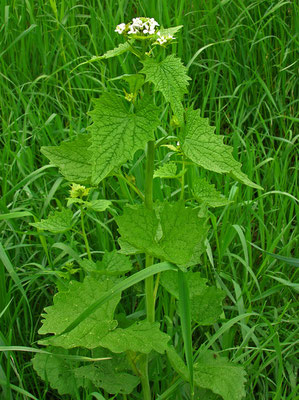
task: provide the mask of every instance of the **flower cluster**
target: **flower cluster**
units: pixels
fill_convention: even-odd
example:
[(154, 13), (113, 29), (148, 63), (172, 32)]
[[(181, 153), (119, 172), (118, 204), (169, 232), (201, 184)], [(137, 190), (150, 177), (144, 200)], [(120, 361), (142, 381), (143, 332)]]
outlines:
[(70, 197), (73, 198), (80, 198), (88, 196), (90, 189), (91, 188), (86, 188), (85, 186), (74, 183), (73, 183), (71, 187), (70, 193)]
[(122, 23), (118, 25), (117, 26), (115, 30), (116, 33), (123, 34), (125, 33), (129, 35), (135, 34), (133, 35), (140, 35), (144, 36), (153, 35), (157, 33), (156, 30), (159, 25), (159, 23), (153, 18), (140, 17), (136, 18), (133, 18), (132, 22), (128, 23), (129, 24)]
[(166, 43), (170, 42), (170, 41), (175, 39), (172, 35), (168, 34), (167, 36), (161, 35), (161, 33), (159, 32), (157, 32), (158, 37), (156, 42), (160, 45), (162, 45)]

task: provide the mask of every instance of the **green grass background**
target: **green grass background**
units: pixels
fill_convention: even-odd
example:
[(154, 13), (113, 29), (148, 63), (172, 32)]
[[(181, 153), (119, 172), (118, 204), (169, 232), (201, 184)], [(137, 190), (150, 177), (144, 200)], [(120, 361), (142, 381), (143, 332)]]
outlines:
[[(0, 399), (60, 399), (57, 394), (40, 381), (30, 364), (31, 353), (22, 351), (3, 352), (7, 346), (35, 346), (42, 308), (51, 303), (55, 288), (56, 272), (64, 263), (85, 251), (75, 236), (52, 235), (39, 237), (29, 224), (35, 218), (40, 219), (65, 202), (69, 185), (39, 152), (42, 145), (55, 145), (84, 131), (89, 122), (87, 113), (92, 107), (91, 99), (116, 82), (107, 80), (136, 68), (133, 58), (124, 56), (99, 63), (87, 64), (71, 72), (79, 63), (101, 54), (119, 44), (119, 37), (114, 31), (116, 25), (137, 16), (151, 16), (165, 26), (184, 25), (173, 48), (188, 66), (191, 78), (189, 103), (194, 103), (216, 127), (216, 132), (224, 134), (226, 143), (234, 147), (234, 156), (243, 163), (243, 171), (264, 188), (263, 192), (248, 188), (219, 175), (209, 174), (211, 180), (227, 196), (235, 200), (233, 205), (211, 213), (212, 228), (202, 274), (226, 290), (225, 318), (241, 317), (222, 333), (211, 347), (244, 364), (248, 374), (246, 399), (295, 399), (299, 396), (296, 384), (298, 321), (296, 313), (298, 289), (295, 266), (274, 258), (251, 246), (252, 242), (268, 252), (287, 257), (296, 257), (298, 204), (296, 199), (298, 136), (298, 65), (296, 55), (298, 48), (298, 8), (295, 1), (231, 0), (160, 0), (127, 1), (97, 0), (48, 0), (0, 0), (0, 100), (2, 127), (1, 135), (0, 268), (0, 386)], [(115, 224), (104, 216), (94, 216), (89, 220), (88, 231), (92, 249), (97, 252), (114, 248)], [(122, 182), (109, 178), (100, 192), (108, 198), (134, 200), (136, 195)], [(162, 182), (155, 180), (155, 198), (176, 197), (179, 187), (170, 181)], [(143, 158), (139, 153), (126, 170), (136, 177), (139, 187), (143, 186)], [(196, 350), (199, 340), (208, 342), (224, 323), (194, 332)], [(191, 189), (194, 176), (206, 174), (193, 167), (185, 180)], [(182, 387), (170, 399), (186, 398)], [(159, 150), (157, 165), (165, 158), (167, 150)], [(164, 380), (158, 390), (161, 394), (171, 384)], [(166, 306), (161, 293), (158, 314)], [(254, 313), (251, 317), (241, 318), (244, 313)]]

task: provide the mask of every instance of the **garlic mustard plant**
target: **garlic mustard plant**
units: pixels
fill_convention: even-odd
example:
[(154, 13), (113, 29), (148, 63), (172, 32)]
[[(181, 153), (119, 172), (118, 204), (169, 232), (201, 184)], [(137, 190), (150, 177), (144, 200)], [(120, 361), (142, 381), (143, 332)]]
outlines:
[[(188, 387), (189, 398), (239, 400), (245, 396), (245, 371), (242, 366), (217, 353), (192, 334), (194, 328), (210, 326), (224, 318), (222, 306), (225, 294), (219, 287), (212, 286), (202, 275), (209, 225), (209, 208), (228, 206), (232, 202), (223, 196), (207, 178), (194, 178), (192, 193), (186, 200), (187, 172), (192, 167), (228, 175), (241, 183), (256, 189), (262, 189), (248, 178), (232, 155), (232, 148), (223, 143), (223, 139), (194, 106), (185, 107), (184, 100), (190, 80), (187, 69), (176, 55), (170, 52), (170, 47), (182, 26), (163, 28), (152, 18), (138, 17), (127, 23), (120, 23), (114, 31), (125, 40), (118, 47), (89, 61), (103, 60), (126, 53), (135, 59), (138, 70), (117, 78), (121, 89), (105, 91), (95, 100), (88, 133), (79, 134), (75, 140), (63, 142), (58, 146), (43, 147), (41, 151), (72, 185), (66, 208), (33, 225), (40, 230), (63, 234), (66, 230), (73, 229), (79, 216), (81, 220), (81, 231), (79, 236), (86, 246), (86, 253), (65, 267), (64, 282), (60, 283), (52, 305), (46, 308), (39, 333), (43, 336), (38, 344), (46, 347), (47, 353), (37, 353), (33, 360), (33, 365), (38, 374), (62, 395), (68, 394), (75, 399), (83, 393), (100, 392), (105, 398), (124, 399), (169, 399), (180, 398), (178, 392), (182, 386)], [(85, 220), (90, 212), (109, 212), (118, 228), (114, 230), (113, 251), (96, 248), (96, 244), (90, 244), (85, 229)], [(95, 198), (99, 187), (115, 181), (125, 185), (134, 196), (116, 200)], [(153, 180), (170, 180), (176, 181), (178, 194), (157, 200)], [(144, 152), (144, 185), (128, 172), (137, 151)], [(136, 286), (144, 288), (144, 294), (131, 306), (131, 315), (125, 315), (122, 297), (134, 292)], [(170, 385), (165, 393), (159, 393), (159, 386), (151, 384), (154, 374)], [(169, 300), (168, 307), (159, 307), (160, 295)], [(158, 149), (166, 155), (162, 162), (158, 162), (156, 155)], [(178, 335), (182, 337), (183, 349), (178, 346)], [(91, 222), (96, 226), (98, 220), (94, 217)]]

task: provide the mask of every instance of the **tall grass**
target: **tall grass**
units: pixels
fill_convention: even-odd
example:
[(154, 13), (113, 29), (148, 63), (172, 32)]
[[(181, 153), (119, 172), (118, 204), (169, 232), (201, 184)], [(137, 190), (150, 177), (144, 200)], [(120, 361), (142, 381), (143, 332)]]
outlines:
[[(92, 107), (91, 99), (98, 96), (109, 85), (115, 85), (112, 79), (133, 67), (131, 58), (122, 56), (122, 70), (114, 59), (85, 65), (71, 72), (78, 64), (115, 46), (120, 40), (114, 32), (115, 25), (138, 15), (152, 16), (165, 26), (183, 24), (184, 28), (175, 45), (177, 52), (187, 65), (192, 79), (190, 104), (195, 104), (234, 148), (234, 154), (243, 164), (243, 170), (266, 190), (258, 193), (216, 174), (212, 180), (226, 195), (235, 200), (234, 204), (210, 215), (213, 226), (202, 273), (226, 291), (225, 316), (227, 320), (236, 318), (232, 324), (221, 323), (212, 329), (195, 328), (196, 346), (203, 341), (237, 361), (245, 363), (248, 372), (247, 399), (295, 399), (299, 395), (296, 383), (296, 339), (298, 335), (298, 319), (296, 315), (298, 284), (295, 266), (272, 257), (269, 253), (290, 258), (295, 257), (298, 234), (296, 227), (297, 198), (298, 104), (298, 66), (295, 54), (298, 44), (298, 8), (294, 1), (248, 0), (197, 1), (189, 0), (134, 1), (90, 0), (47, 1), (17, 0), (8, 3), (1, 0), (0, 103), (2, 118), (1, 144), (0, 259), (0, 399), (58, 399), (57, 394), (42, 383), (30, 365), (31, 352), (3, 351), (8, 346), (35, 347), (42, 309), (51, 303), (56, 279), (55, 271), (65, 262), (84, 252), (73, 235), (37, 236), (28, 225), (33, 219), (43, 217), (63, 202), (69, 186), (40, 153), (41, 145), (54, 145), (85, 130), (88, 123), (87, 113)], [(92, 248), (98, 252), (114, 247), (115, 227), (112, 220), (106, 224), (100, 218), (90, 223), (88, 230)], [(101, 189), (109, 198), (134, 200), (135, 194), (125, 184), (111, 179)], [(155, 197), (175, 197), (178, 189), (172, 182), (155, 180)], [(143, 177), (140, 154), (127, 167), (142, 187)], [(188, 398), (185, 386), (175, 386), (170, 399)], [(191, 193), (193, 178), (203, 173), (194, 168), (186, 176), (187, 192)], [(162, 312), (169, 299), (161, 292), (158, 312)], [(160, 392), (171, 389), (172, 383), (163, 381)], [(161, 148), (157, 165), (167, 156), (167, 151)], [(253, 248), (252, 243), (267, 252)]]

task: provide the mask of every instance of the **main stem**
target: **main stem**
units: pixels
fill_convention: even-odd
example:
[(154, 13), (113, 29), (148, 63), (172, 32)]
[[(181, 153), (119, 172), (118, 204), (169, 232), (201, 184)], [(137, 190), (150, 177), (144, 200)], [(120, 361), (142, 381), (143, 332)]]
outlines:
[[(147, 145), (146, 171), (145, 178), (145, 196), (144, 201), (145, 207), (151, 210), (153, 209), (153, 177), (154, 167), (155, 145), (154, 141), (149, 141)], [(154, 287), (153, 276), (146, 278), (145, 283), (145, 290), (146, 306), (147, 320), (151, 323), (155, 321), (155, 304)], [(144, 355), (144, 358), (142, 364), (142, 371), (141, 380), (143, 391), (143, 396), (144, 400), (151, 400), (151, 392), (149, 383), (148, 370), (148, 355)], [(146, 254), (146, 268), (153, 264), (153, 257)]]
[[(146, 173), (145, 180), (145, 197), (144, 202), (147, 209), (153, 209), (153, 181), (154, 163), (155, 149), (155, 145), (154, 141), (149, 141), (147, 147)], [(150, 322), (154, 322), (155, 318), (154, 289), (153, 280), (153, 275), (145, 280), (146, 309), (147, 313), (147, 320)], [(153, 265), (153, 257), (146, 254), (146, 267)]]

